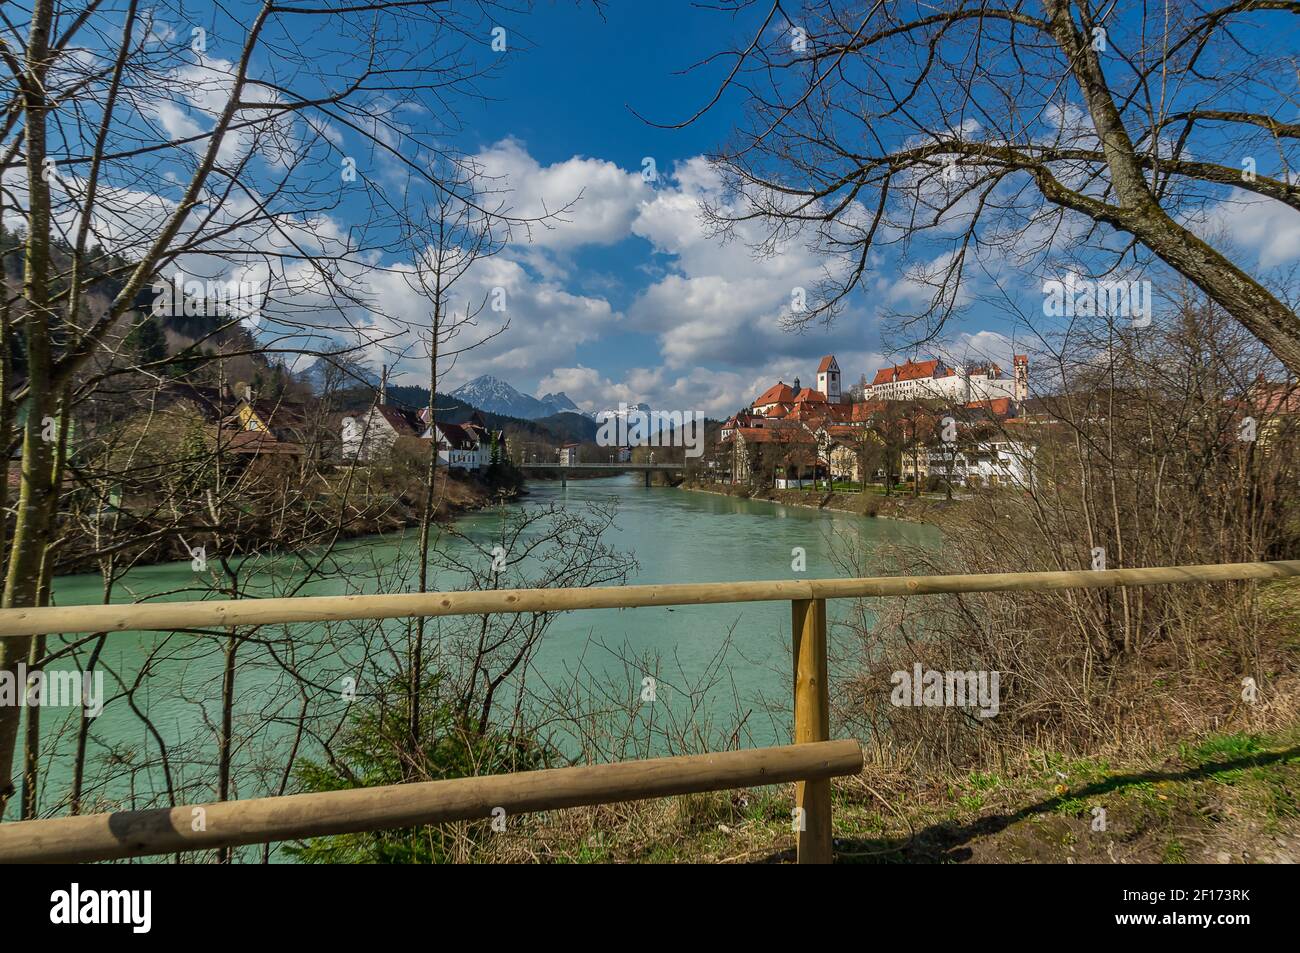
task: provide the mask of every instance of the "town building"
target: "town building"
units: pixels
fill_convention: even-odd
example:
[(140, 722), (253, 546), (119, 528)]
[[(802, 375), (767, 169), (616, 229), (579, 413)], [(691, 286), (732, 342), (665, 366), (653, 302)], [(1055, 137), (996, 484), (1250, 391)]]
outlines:
[(477, 470), (487, 465), (486, 455), (476, 434), (462, 424), (436, 423), (428, 434), (428, 438), (434, 440), (436, 444), (439, 463), (450, 469)]
[(485, 469), (495, 461), (505, 459), (508, 452), (504, 431), (490, 429), (479, 412), (475, 410), (468, 420), (458, 424), (435, 421), (433, 427), (427, 427), (430, 415), (427, 407), (419, 411), (418, 418), (426, 427), (422, 438), (436, 441), (439, 462), (447, 467), (473, 471)]
[(939, 358), (918, 362), (909, 359), (903, 363), (878, 369), (872, 381), (863, 387), (863, 397), (867, 400), (910, 400), (933, 399), (962, 404), (1005, 398), (1019, 402), (1028, 399), (1028, 355), (1013, 355), (1014, 373), (1009, 379), (996, 363), (958, 367), (947, 366)]
[(774, 408), (779, 406), (792, 407), (797, 392), (783, 382), (779, 381), (755, 400), (751, 408), (753, 414), (765, 416)]
[[(842, 388), (842, 372), (834, 355), (826, 355), (817, 366), (816, 387), (802, 387), (798, 376), (789, 384), (779, 381), (722, 424), (719, 441), (731, 448), (733, 482), (750, 482), (756, 466), (779, 487), (807, 485), (822, 477), (856, 482), (877, 477), (878, 473), (860, 474), (865, 438), (884, 444), (890, 433), (912, 427), (914, 432), (904, 446), (894, 439), (891, 462), (886, 465), (880, 453), (871, 454), (878, 472), (888, 469), (905, 480), (924, 481), (931, 476), (960, 470), (960, 483), (966, 485), (968, 477), (982, 485), (1011, 485), (1029, 473), (1019, 462), (1030, 456), (1017, 441), (981, 441), (980, 434), (991, 432), (988, 425), (1014, 420), (1028, 397), (1028, 356), (1013, 355), (1014, 374), (1008, 378), (996, 363), (953, 368), (938, 360), (910, 361), (879, 369), (870, 383), (863, 382), (860, 400), (846, 400)], [(936, 471), (935, 461), (939, 413), (954, 414), (970, 454)], [(949, 409), (938, 409), (926, 401), (940, 402)]]
[(218, 431), (218, 446), (220, 450), (248, 456), (270, 455), (299, 456), (304, 454), (308, 428), (305, 411), (301, 406), (284, 401), (257, 399), (250, 393), (236, 402), (233, 412), (221, 421)]
[(956, 486), (970, 487), (1032, 489), (1034, 485), (1033, 468), (1035, 449), (1031, 443), (1003, 436), (998, 436), (970, 443), (957, 442), (950, 445), (941, 444), (928, 447), (925, 452), (927, 475), (942, 479)]
[(1288, 433), (1294, 441), (1300, 414), (1300, 382), (1293, 381), (1279, 382), (1270, 382), (1261, 377), (1251, 386), (1245, 408), (1245, 414), (1252, 418), (1258, 447), (1262, 453), (1269, 453), (1277, 446), (1284, 445), (1284, 438)]
[(761, 394), (748, 409), (748, 413), (759, 416), (787, 416), (798, 411), (805, 414), (828, 415), (827, 407), (846, 407), (842, 394), (840, 368), (834, 355), (825, 355), (819, 362), (816, 373), (816, 387), (802, 388), (798, 376), (791, 387), (780, 380)]
[[(871, 431), (864, 428), (843, 424), (828, 424), (818, 429), (815, 435), (819, 459), (825, 466), (832, 481), (861, 482), (862, 450), (864, 443), (881, 444), (880, 438)], [(868, 478), (875, 477), (873, 473), (867, 474)]]
[(822, 358), (817, 369), (817, 391), (823, 395), (825, 400), (832, 404), (841, 404), (840, 370), (835, 357), (831, 354)]
[(761, 481), (772, 480), (774, 486), (779, 489), (812, 485), (817, 475), (817, 444), (815, 435), (809, 428), (798, 422), (771, 420), (760, 426), (736, 428), (730, 439), (733, 483), (746, 484), (757, 478)]
[(363, 412), (347, 415), (342, 420), (342, 433), (341, 448), (343, 460), (351, 462), (369, 462), (385, 456), (400, 437), (420, 437), (425, 429), (423, 423), (415, 412), (380, 402)]

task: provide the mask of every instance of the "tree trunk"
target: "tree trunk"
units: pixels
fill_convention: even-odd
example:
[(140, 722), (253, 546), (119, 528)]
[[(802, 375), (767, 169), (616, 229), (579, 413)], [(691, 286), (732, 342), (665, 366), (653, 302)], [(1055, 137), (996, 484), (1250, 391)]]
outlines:
[(1055, 38), (1068, 57), (1102, 147), (1120, 206), (1116, 208), (1070, 191), (1048, 175), (1035, 176), (1045, 196), (1054, 203), (1083, 212), (1133, 235), (1175, 270), (1188, 278), (1268, 347), (1277, 359), (1300, 377), (1300, 317), (1242, 270), (1168, 215), (1151, 191), (1147, 177), (1110, 91), (1096, 52), (1078, 30), (1067, 0), (1048, 0), (1046, 4)]
[[(434, 515), (437, 463), (436, 406), (438, 307), (436, 302), (430, 349), (430, 369), (429, 426), (431, 435), (418, 545), (418, 592), (427, 592), (428, 578), (428, 551), (430, 531)], [(416, 619), (416, 635), (410, 665), (410, 702), (409, 741), (412, 757), (418, 752), (421, 741), (420, 732), (423, 648), (426, 620), (424, 616)]]
[[(48, 62), (53, 0), (35, 0), (22, 83), (29, 207), (24, 274), (25, 323), (28, 355), (28, 397), (22, 444), (22, 477), (3, 597), (4, 608), (32, 606), (36, 603), (49, 530), (49, 505), (54, 467), (54, 442), (41, 439), (44, 422), (51, 414), (54, 402), (51, 344), (52, 330), (49, 288), (50, 190), (45, 175), (47, 106), (44, 89)], [(0, 707), (0, 820), (14, 791), (13, 766), (21, 708), (5, 706)], [(0, 639), (0, 669), (16, 680), (18, 663), (27, 658), (33, 640), (29, 635)]]
[[(218, 752), (218, 801), (229, 801), (233, 744), (233, 709), (236, 675), (236, 661), (238, 642), (233, 632), (226, 642), (222, 690), (221, 729)], [(232, 850), (228, 847), (219, 851), (219, 863), (229, 864), (232, 859)]]

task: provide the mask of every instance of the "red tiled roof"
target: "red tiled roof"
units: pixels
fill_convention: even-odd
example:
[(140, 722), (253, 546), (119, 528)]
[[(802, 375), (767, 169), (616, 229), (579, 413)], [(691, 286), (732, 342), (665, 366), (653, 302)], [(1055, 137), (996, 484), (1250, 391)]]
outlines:
[(735, 414), (722, 424), (721, 429), (734, 429), (738, 426), (749, 426), (755, 419), (761, 419), (761, 417), (752, 413), (747, 410), (743, 410)]
[(817, 369), (817, 373), (822, 373), (828, 371), (835, 362), (835, 359), (833, 355), (827, 355), (821, 359)]
[(994, 417), (1009, 417), (1012, 412), (1011, 399), (1006, 397), (989, 400), (968, 402), (964, 405), (967, 409), (980, 410), (978, 409), (988, 410)]
[(846, 404), (830, 404), (823, 399), (819, 401), (815, 400), (800, 401), (795, 406), (794, 410), (790, 415), (790, 419), (817, 423), (826, 421), (837, 422), (852, 420), (852, 405)]
[(759, 406), (774, 403), (790, 401), (794, 399), (795, 393), (791, 387), (782, 382), (778, 382), (766, 391), (755, 400), (753, 406)]
[(1289, 384), (1274, 382), (1258, 381), (1251, 387), (1250, 401), (1256, 412), (1266, 414), (1287, 414), (1300, 413), (1300, 383)]
[(851, 420), (860, 422), (869, 420), (872, 415), (881, 411), (884, 409), (884, 402), (880, 401), (866, 401), (853, 404), (851, 410)]
[(833, 437), (857, 441), (862, 437), (863, 432), (862, 428), (854, 427), (846, 425), (833, 424), (825, 427), (827, 434)]
[(816, 402), (825, 403), (827, 399), (822, 393), (811, 388), (806, 387), (801, 389), (795, 399), (796, 403), (803, 402)]
[(769, 418), (781, 418), (786, 416), (789, 412), (786, 404), (777, 404), (769, 409), (766, 415)]
[(765, 427), (763, 428), (737, 428), (737, 435), (742, 437), (747, 441), (763, 443), (815, 444), (815, 438), (813, 434), (804, 427), (785, 427), (779, 428)]
[(378, 404), (375, 408), (397, 434), (405, 436), (418, 436), (422, 429), (422, 422), (417, 414), (391, 405)]
[(879, 369), (873, 381), (873, 385), (935, 377), (940, 362), (936, 359), (923, 362), (914, 362), (909, 359), (902, 365), (893, 365), (892, 367)]

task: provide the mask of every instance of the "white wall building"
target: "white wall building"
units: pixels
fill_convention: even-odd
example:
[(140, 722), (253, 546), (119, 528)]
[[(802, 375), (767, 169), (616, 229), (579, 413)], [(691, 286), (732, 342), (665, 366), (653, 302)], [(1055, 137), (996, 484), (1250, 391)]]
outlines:
[(1007, 398), (1020, 402), (1028, 398), (1028, 360), (1026, 355), (1014, 355), (1014, 377), (1004, 377), (1000, 367), (995, 364), (958, 368), (950, 367), (937, 359), (921, 362), (909, 361), (878, 370), (873, 380), (863, 388), (864, 400), (900, 400), (937, 399), (955, 403), (967, 403)]
[(817, 370), (816, 381), (816, 390), (825, 396), (828, 403), (837, 404), (841, 402), (841, 373), (836, 359), (832, 354), (822, 357)]
[(478, 428), (471, 425), (449, 424), (437, 424), (426, 436), (437, 440), (438, 462), (450, 468), (458, 468), (468, 470), (477, 470), (489, 467), (491, 460), (491, 449), (490, 442)]
[(396, 407), (382, 404), (370, 407), (368, 411), (343, 418), (341, 440), (342, 456), (344, 460), (370, 461), (386, 454), (399, 437), (416, 436), (420, 433), (421, 423), (416, 415)]
[(951, 480), (954, 486), (1008, 487), (1031, 490), (1034, 486), (1033, 463), (1036, 449), (1032, 444), (1003, 437), (998, 437), (969, 445), (958, 444), (955, 451), (943, 446), (929, 448), (927, 452), (928, 475)]

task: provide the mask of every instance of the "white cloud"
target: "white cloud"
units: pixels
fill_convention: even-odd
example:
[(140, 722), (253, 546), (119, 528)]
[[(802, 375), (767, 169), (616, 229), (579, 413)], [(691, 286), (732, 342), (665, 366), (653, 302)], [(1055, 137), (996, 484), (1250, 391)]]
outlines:
[(1268, 269), (1300, 259), (1300, 213), (1282, 203), (1234, 189), (1231, 197), (1211, 208), (1203, 219), (1192, 226), (1200, 236), (1212, 238), (1221, 233), (1234, 245), (1257, 255), (1259, 268)]
[(608, 245), (628, 237), (639, 203), (652, 193), (638, 172), (629, 172), (608, 161), (576, 156), (544, 167), (530, 155), (522, 142), (507, 138), (476, 154), (472, 159), (482, 173), (486, 186), (507, 190), (500, 195), (512, 216), (523, 218), (557, 217), (557, 222), (516, 228), (518, 242), (558, 251), (571, 250), (584, 245)]

